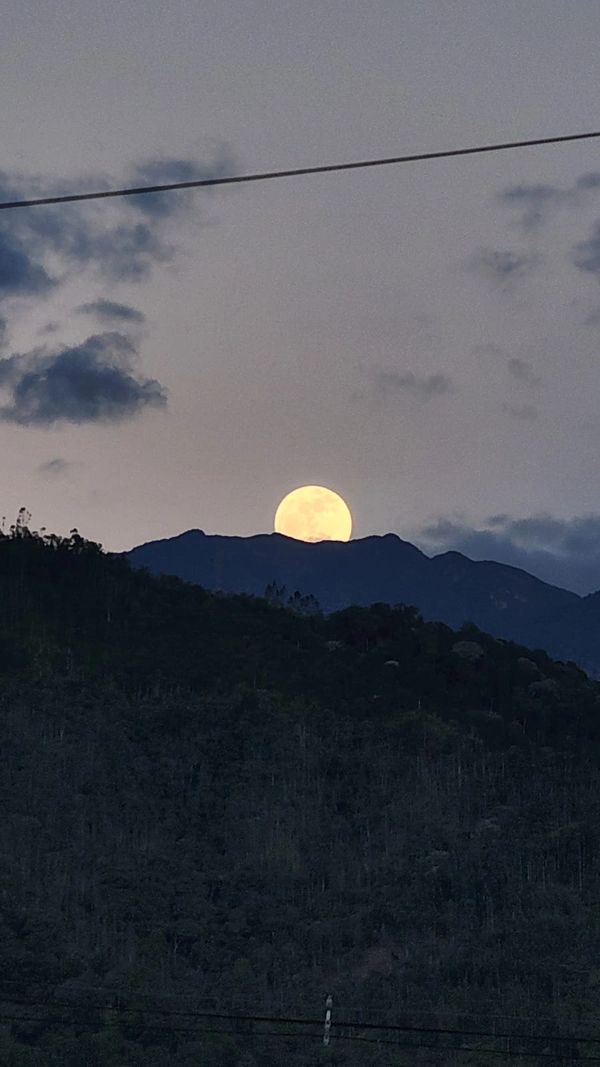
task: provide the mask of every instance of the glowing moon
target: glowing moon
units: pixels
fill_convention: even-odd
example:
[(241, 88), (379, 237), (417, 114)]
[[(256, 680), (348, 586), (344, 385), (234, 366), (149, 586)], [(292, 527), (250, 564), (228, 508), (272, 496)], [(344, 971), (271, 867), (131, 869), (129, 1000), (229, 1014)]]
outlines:
[(297, 539), (309, 542), (315, 542), (327, 540), (338, 541), (349, 541), (352, 530), (352, 517), (349, 509), (344, 500), (336, 493), (322, 486), (307, 485), (297, 488), (284, 497), (277, 509), (274, 521), (275, 532)]

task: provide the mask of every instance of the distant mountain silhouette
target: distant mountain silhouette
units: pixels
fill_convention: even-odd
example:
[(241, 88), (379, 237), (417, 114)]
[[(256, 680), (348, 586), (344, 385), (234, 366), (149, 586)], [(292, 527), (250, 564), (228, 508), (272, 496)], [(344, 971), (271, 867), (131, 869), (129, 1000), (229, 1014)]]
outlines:
[(458, 552), (448, 552), (430, 558), (413, 545), (392, 534), (341, 542), (306, 543), (277, 534), (238, 537), (208, 535), (196, 528), (175, 537), (146, 543), (124, 553), (134, 566), (145, 567), (152, 574), (172, 574), (211, 590), (264, 596), (267, 585), (276, 582), (290, 593), (314, 594), (324, 613), (350, 606), (380, 602), (414, 604), (425, 620), (438, 620), (456, 628), (468, 621), (493, 635), (547, 651), (555, 657), (576, 662), (594, 676), (600, 676), (600, 592), (584, 597), (544, 582), (521, 569), (491, 561), (473, 561)]

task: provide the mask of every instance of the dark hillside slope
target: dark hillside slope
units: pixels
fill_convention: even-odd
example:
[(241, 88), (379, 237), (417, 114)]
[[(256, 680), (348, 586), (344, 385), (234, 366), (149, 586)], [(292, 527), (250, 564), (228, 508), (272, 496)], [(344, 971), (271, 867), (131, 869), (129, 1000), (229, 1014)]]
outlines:
[[(296, 614), (248, 596), (219, 597), (173, 578), (154, 578), (78, 538), (42, 538), (22, 529), (0, 540), (0, 975), (0, 1063), (9, 1067), (197, 1067), (246, 1067), (459, 1064), (451, 1046), (506, 1048), (494, 1038), (404, 1035), (409, 1049), (346, 1040), (334, 1027), (331, 1047), (324, 1049), (320, 1024), (293, 1039), (280, 1024), (238, 1024), (172, 1013), (187, 1010), (321, 1019), (326, 994), (332, 992), (337, 1018), (525, 1034), (512, 1040), (513, 1051), (576, 1054), (574, 1038), (596, 1014), (600, 928), (600, 687), (575, 667), (480, 632), (424, 622), (411, 607), (353, 607), (327, 617)], [(439, 1053), (413, 1047), (439, 1042)], [(530, 1016), (525, 1024), (500, 1017)]]
[(353, 604), (366, 606), (378, 602), (414, 604), (424, 618), (457, 627), (468, 621), (492, 634), (535, 647), (544, 647), (556, 657), (571, 658), (588, 670), (600, 673), (600, 625), (596, 626), (599, 650), (590, 649), (590, 635), (585, 625), (572, 626), (583, 600), (577, 594), (549, 585), (520, 569), (493, 562), (475, 562), (456, 552), (448, 552), (430, 559), (414, 546), (392, 534), (346, 542), (305, 543), (275, 534), (245, 538), (209, 536), (196, 529), (179, 536), (138, 546), (126, 554), (131, 563), (155, 574), (171, 574), (213, 590), (263, 596), (269, 582), (316, 597), (324, 612), (336, 611)]

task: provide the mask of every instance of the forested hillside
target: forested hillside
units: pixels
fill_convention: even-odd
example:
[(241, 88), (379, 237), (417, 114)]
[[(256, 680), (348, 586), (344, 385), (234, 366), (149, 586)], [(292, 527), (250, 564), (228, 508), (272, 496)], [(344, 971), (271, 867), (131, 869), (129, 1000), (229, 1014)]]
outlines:
[[(568, 1063), (600, 1052), (574, 1039), (600, 1029), (600, 687), (579, 669), (465, 626), (460, 632), (422, 619), (411, 606), (351, 608), (327, 617), (242, 596), (217, 596), (173, 578), (155, 578), (72, 533), (68, 539), (29, 531), (24, 518), (0, 539), (0, 922), (0, 1063), (9, 1067), (198, 1067), (263, 1067), (329, 1065), (499, 1064), (504, 1055), (458, 1052), (458, 1047), (507, 1050), (507, 1040), (484, 1034), (513, 1032), (511, 1063)], [(200, 1018), (203, 1012), (321, 1019), (327, 993), (332, 993), (335, 1019), (479, 1032), (480, 1036), (335, 1030), (326, 1049), (321, 1028), (286, 1026)]]

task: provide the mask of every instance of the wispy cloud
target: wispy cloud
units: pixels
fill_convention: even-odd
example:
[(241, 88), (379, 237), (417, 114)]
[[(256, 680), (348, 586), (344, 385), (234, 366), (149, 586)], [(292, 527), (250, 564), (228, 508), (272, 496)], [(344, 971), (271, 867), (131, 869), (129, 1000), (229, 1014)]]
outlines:
[(80, 344), (50, 352), (41, 349), (0, 359), (0, 391), (8, 392), (8, 400), (0, 409), (0, 419), (21, 425), (47, 427), (60, 422), (76, 423), (118, 421), (133, 417), (146, 408), (161, 408), (166, 406), (166, 391), (158, 381), (141, 377), (134, 373), (133, 366), (137, 353), (135, 345), (128, 337), (118, 333), (105, 333), (92, 336)]
[[(236, 172), (234, 157), (225, 148), (221, 148), (215, 161), (209, 165), (186, 159), (152, 159), (136, 165), (133, 178), (134, 185), (157, 185), (220, 178)], [(165, 218), (189, 209), (200, 191), (183, 190), (166, 193), (149, 193), (132, 198), (133, 207), (141, 213), (154, 219)]]
[(572, 197), (571, 191), (563, 190), (553, 185), (541, 183), (515, 185), (504, 190), (499, 197), (504, 204), (516, 208), (521, 212), (519, 220), (521, 226), (526, 229), (531, 229), (541, 224), (547, 217), (551, 207), (564, 202)]
[[(181, 216), (193, 206), (196, 217), (202, 218), (199, 202), (200, 193), (183, 192), (139, 195), (112, 202), (44, 206), (26, 211), (4, 212), (0, 224), (0, 298), (15, 295), (37, 296), (48, 293), (70, 277), (73, 272), (88, 269), (105, 279), (116, 281), (141, 281), (149, 277), (154, 265), (172, 260), (176, 250), (168, 223), (176, 216)], [(221, 152), (214, 161), (205, 164), (194, 160), (159, 158), (136, 164), (126, 184), (133, 186), (221, 176), (234, 164)], [(0, 172), (0, 199), (17, 199), (25, 195), (52, 195), (66, 190), (39, 176)], [(105, 188), (114, 183), (104, 177), (88, 178), (72, 184), (80, 189)]]
[(574, 264), (579, 270), (600, 276), (600, 223), (596, 223), (592, 235), (587, 241), (580, 242), (574, 246), (572, 257)]
[(394, 371), (379, 371), (376, 376), (376, 389), (380, 398), (393, 396), (410, 395), (422, 401), (428, 401), (434, 397), (443, 395), (452, 391), (453, 387), (450, 378), (442, 374), (435, 374), (427, 376), (417, 376), (412, 372), (402, 373)]
[(529, 275), (538, 267), (540, 260), (539, 255), (525, 252), (517, 252), (510, 250), (497, 250), (489, 248), (482, 249), (471, 258), (470, 263), (471, 268), (490, 281), (503, 283), (503, 291), (509, 291), (515, 282), (520, 280)]
[(563, 188), (547, 183), (523, 183), (508, 187), (499, 194), (500, 201), (510, 207), (514, 207), (520, 212), (519, 223), (523, 228), (528, 230), (538, 227), (548, 219), (553, 209), (563, 205), (581, 205), (588, 199), (590, 194), (600, 189), (600, 173), (590, 172), (581, 176), (571, 185)]
[(75, 309), (77, 313), (92, 316), (101, 321), (118, 321), (128, 323), (141, 324), (145, 322), (145, 315), (133, 306), (106, 299), (101, 298), (94, 301), (82, 304)]
[(505, 402), (502, 405), (502, 410), (514, 418), (522, 421), (531, 422), (536, 420), (538, 415), (537, 409), (534, 405), (525, 403), (521, 404), (517, 403)]
[(36, 469), (36, 473), (44, 477), (51, 478), (56, 478), (65, 474), (72, 465), (70, 462), (60, 457), (56, 457), (39, 465)]
[(535, 373), (529, 362), (516, 357), (508, 358), (507, 364), (510, 375), (520, 382), (530, 385), (536, 385), (541, 383), (541, 377)]

